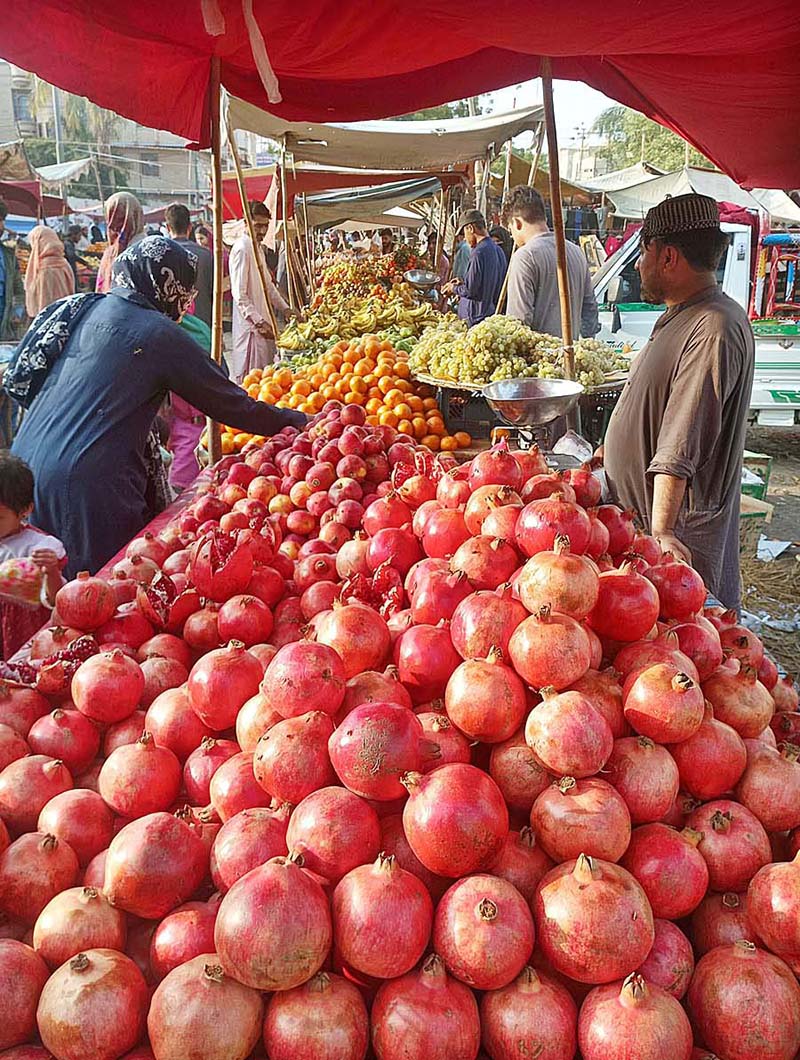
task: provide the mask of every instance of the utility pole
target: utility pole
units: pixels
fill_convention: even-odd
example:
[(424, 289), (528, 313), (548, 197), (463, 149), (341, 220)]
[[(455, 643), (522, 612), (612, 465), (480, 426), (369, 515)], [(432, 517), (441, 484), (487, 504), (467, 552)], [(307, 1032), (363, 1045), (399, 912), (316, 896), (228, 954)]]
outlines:
[(577, 173), (574, 175), (579, 183), (582, 179), (582, 170), (584, 155), (584, 146), (588, 131), (585, 125), (582, 124), (575, 127), (576, 136), (580, 141), (578, 158)]
[(51, 88), (51, 93), (54, 121), (54, 133), (56, 157), (56, 161), (59, 165), (62, 161), (61, 125), (60, 114), (60, 105), (59, 90), (54, 84)]

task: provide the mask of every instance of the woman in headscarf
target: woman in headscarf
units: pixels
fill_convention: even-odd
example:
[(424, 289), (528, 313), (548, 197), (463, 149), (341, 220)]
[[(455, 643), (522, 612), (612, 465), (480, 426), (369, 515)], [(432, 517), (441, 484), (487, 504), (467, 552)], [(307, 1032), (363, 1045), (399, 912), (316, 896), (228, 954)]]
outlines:
[(118, 256), (145, 237), (143, 208), (135, 196), (127, 192), (118, 192), (107, 199), (104, 205), (107, 228), (108, 245), (102, 256), (98, 271), (95, 290), (100, 293), (105, 293), (111, 290), (113, 267)]
[(55, 231), (45, 225), (37, 225), (31, 231), (28, 237), (30, 253), (24, 281), (27, 315), (32, 318), (36, 317), (41, 310), (55, 301), (73, 294), (75, 289), (75, 279), (71, 268), (66, 260), (63, 242)]
[(6, 375), (5, 389), (28, 410), (11, 450), (27, 462), (36, 479), (33, 524), (58, 537), (66, 546), (69, 576), (81, 570), (96, 571), (142, 529), (157, 511), (147, 467), (151, 429), (164, 396), (171, 391), (218, 421), (252, 433), (269, 436), (288, 424), (303, 426), (306, 416), (250, 399), (177, 323), (193, 298), (197, 263), (193, 252), (162, 236), (147, 237), (120, 255), (114, 265), (112, 289), (108, 295), (77, 295), (49, 306), (32, 324)]

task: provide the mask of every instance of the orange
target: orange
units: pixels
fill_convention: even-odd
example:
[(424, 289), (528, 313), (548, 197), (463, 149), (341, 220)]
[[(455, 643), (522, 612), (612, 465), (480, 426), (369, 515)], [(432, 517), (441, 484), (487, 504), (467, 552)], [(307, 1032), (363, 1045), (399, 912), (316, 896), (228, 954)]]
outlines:
[(423, 407), (425, 411), (438, 411), (438, 404), (435, 398), (429, 397), (423, 398)]
[(365, 408), (369, 416), (370, 415), (376, 415), (380, 410), (382, 406), (382, 401), (377, 397), (372, 396), (365, 402)]
[(380, 349), (383, 351), (393, 351), (393, 347), (391, 341), (385, 338), (380, 344)]
[(344, 396), (344, 403), (348, 405), (355, 404), (362, 405), (364, 400), (363, 395), (357, 393), (349, 392)]
[(414, 412), (421, 412), (424, 410), (423, 399), (414, 394), (408, 394), (406, 402)]
[(291, 392), (293, 395), (308, 396), (311, 392), (311, 385), (305, 380), (300, 379), (291, 386)]
[(414, 432), (412, 423), (407, 419), (401, 419), (396, 426), (399, 433), (413, 436)]
[(313, 391), (318, 391), (320, 387), (324, 384), (325, 378), (321, 373), (316, 373), (309, 378), (309, 382), (312, 387)]
[(434, 452), (439, 450), (440, 446), (440, 438), (436, 435), (425, 435), (421, 440), (421, 444), (426, 446)]
[(404, 361), (398, 360), (395, 364), (395, 371), (396, 375), (404, 379), (408, 379), (410, 376), (410, 369), (408, 363)]
[(291, 386), (293, 382), (293, 373), (288, 369), (282, 369), (275, 374), (275, 380), (280, 386), (285, 388)]
[(398, 387), (394, 387), (385, 393), (384, 400), (386, 405), (392, 408), (403, 401), (403, 393)]
[(441, 451), (453, 451), (458, 448), (458, 444), (454, 436), (446, 435), (441, 440), (440, 445)]
[(388, 409), (379, 414), (379, 421), (381, 425), (385, 425), (397, 428), (398, 424), (398, 419), (394, 412)]
[(395, 382), (395, 387), (400, 390), (403, 394), (407, 394), (412, 392), (413, 388), (411, 384), (407, 379), (397, 378)]
[(464, 431), (458, 431), (454, 436), (457, 442), (459, 448), (466, 448), (470, 447), (472, 443), (472, 439), (469, 433)]
[(375, 367), (375, 362), (368, 358), (362, 358), (355, 363), (354, 368), (355, 373), (362, 376), (366, 375), (373, 371)]
[(380, 425), (380, 421), (377, 415), (368, 415), (366, 418), (365, 423), (370, 426), (376, 426)]
[(367, 336), (364, 346), (366, 355), (371, 358), (378, 354), (382, 347), (382, 343), (374, 336)]
[(399, 402), (393, 406), (396, 415), (401, 419), (411, 419), (413, 415), (413, 411), (407, 403), (403, 402)]
[(344, 361), (349, 364), (355, 364), (359, 359), (359, 351), (353, 347), (349, 347), (344, 354)]
[(379, 400), (382, 405), (383, 401), (383, 394), (377, 386), (370, 386), (367, 392), (368, 398), (375, 398)]
[(365, 395), (368, 392), (369, 388), (363, 379), (357, 376), (353, 376), (349, 381), (349, 388), (352, 393), (357, 393), (361, 395)]
[(444, 423), (441, 419), (429, 419), (427, 422), (427, 428), (429, 433), (443, 437), (447, 435), (447, 430)]
[(373, 372), (369, 372), (363, 377), (368, 386), (372, 387), (377, 384), (378, 376)]
[(427, 424), (423, 417), (415, 417), (412, 419), (412, 423), (414, 430), (414, 435), (419, 441), (427, 435)]
[(228, 455), (234, 452), (234, 437), (230, 434), (226, 432), (221, 435), (221, 450), (224, 455)]
[(388, 375), (384, 375), (379, 378), (377, 385), (382, 394), (386, 395), (391, 391), (394, 385), (394, 381), (392, 377)]
[(249, 396), (254, 399), (258, 399), (260, 393), (260, 389), (258, 383), (252, 383), (246, 386), (246, 391)]
[(343, 364), (344, 358), (343, 353), (339, 351), (329, 353), (328, 357), (331, 364), (338, 368)]
[(320, 393), (321, 395), (326, 401), (334, 399), (336, 397), (336, 393), (335, 386), (331, 384), (327, 384), (321, 388)]

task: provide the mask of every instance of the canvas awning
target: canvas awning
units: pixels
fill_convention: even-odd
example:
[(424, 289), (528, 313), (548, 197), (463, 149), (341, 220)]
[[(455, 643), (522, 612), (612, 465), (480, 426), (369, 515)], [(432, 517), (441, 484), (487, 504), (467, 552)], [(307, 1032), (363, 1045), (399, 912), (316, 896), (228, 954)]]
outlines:
[(306, 205), (309, 225), (314, 227), (334, 225), (342, 221), (362, 218), (372, 218), (396, 207), (437, 194), (441, 189), (441, 183), (433, 177), (425, 180), (411, 180), (375, 187), (356, 187), (307, 196)]
[(36, 180), (20, 181), (0, 181), (0, 197), (7, 205), (10, 213), (28, 217), (37, 217), (41, 216), (52, 217), (61, 215), (69, 209), (66, 201), (56, 196), (42, 194), (40, 183)]
[(59, 184), (76, 179), (88, 170), (92, 163), (91, 156), (71, 161), (36, 167), (36, 172), (41, 180), (50, 184)]
[(585, 186), (594, 191), (608, 192), (628, 187), (651, 180), (664, 174), (664, 170), (659, 169), (645, 162), (639, 162), (633, 165), (599, 176), (591, 178), (585, 181)]
[(383, 214), (370, 218), (360, 218), (356, 220), (346, 220), (332, 226), (334, 229), (345, 232), (367, 231), (372, 232), (385, 228), (419, 228), (426, 224), (424, 219), (418, 215), (401, 207), (397, 207)]
[[(678, 171), (643, 181), (630, 187), (606, 192), (608, 198), (613, 202), (618, 216), (636, 219), (641, 219), (651, 207), (662, 201), (667, 195), (674, 196), (693, 192), (711, 196), (719, 202), (728, 202), (756, 211), (766, 208), (776, 223), (800, 224), (800, 210), (784, 192), (778, 190), (770, 191), (749, 192), (742, 189), (726, 174), (694, 167), (685, 167)], [(758, 195), (766, 197), (762, 203)]]
[(295, 159), (323, 164), (382, 170), (426, 170), (439, 169), (483, 158), (492, 149), (498, 149), (509, 138), (536, 127), (543, 118), (543, 107), (535, 106), (497, 114), (431, 121), (373, 121), (350, 124), (327, 124), (308, 122), (288, 122), (276, 115), (234, 97), (227, 97), (226, 104), (228, 118), (234, 128), (246, 130), (282, 143)]

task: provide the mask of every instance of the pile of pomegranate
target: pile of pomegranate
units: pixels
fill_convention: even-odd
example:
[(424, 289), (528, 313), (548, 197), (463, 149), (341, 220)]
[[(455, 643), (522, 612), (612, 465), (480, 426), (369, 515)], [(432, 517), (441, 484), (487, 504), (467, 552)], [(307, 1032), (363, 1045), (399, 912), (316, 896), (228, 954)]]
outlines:
[(329, 403), (302, 433), (292, 429), (218, 465), (210, 482), (163, 532), (134, 540), (109, 580), (82, 574), (58, 593), (55, 622), (32, 641), (27, 683), (0, 685), (0, 1057), (18, 1060), (365, 1060), (520, 1060), (794, 1060), (800, 1049), (800, 716), (796, 690), (734, 613), (708, 607), (701, 577), (634, 528), (633, 515), (600, 502), (599, 484), (587, 468), (554, 475), (539, 452), (494, 447), (464, 464), (427, 452), (387, 427), (367, 427), (362, 408)]

